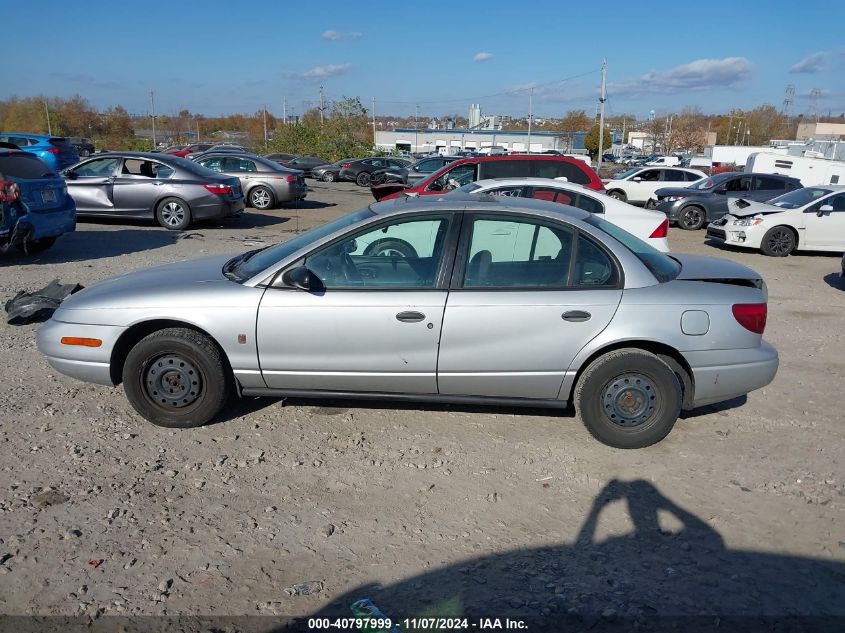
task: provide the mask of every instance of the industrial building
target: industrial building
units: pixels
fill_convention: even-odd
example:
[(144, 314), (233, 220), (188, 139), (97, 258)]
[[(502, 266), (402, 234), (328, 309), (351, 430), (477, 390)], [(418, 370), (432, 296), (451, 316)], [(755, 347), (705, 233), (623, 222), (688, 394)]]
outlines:
[[(586, 132), (570, 134), (562, 132), (542, 132), (532, 131), (530, 135), (527, 131), (472, 129), (431, 129), (397, 128), (390, 131), (376, 131), (376, 148), (388, 151), (406, 151), (414, 153), (431, 153), (452, 154), (462, 151), (473, 151), (484, 147), (497, 146), (509, 151), (520, 151), (541, 152), (552, 150), (563, 152), (585, 153), (584, 140)], [(619, 142), (618, 134), (613, 133), (613, 143)]]

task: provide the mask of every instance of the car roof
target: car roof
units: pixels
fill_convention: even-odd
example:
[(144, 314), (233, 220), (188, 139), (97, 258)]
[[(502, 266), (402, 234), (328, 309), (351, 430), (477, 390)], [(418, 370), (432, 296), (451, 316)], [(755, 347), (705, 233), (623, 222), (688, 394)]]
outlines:
[(435, 213), (473, 211), (486, 212), (495, 211), (520, 211), (535, 215), (578, 220), (582, 221), (590, 217), (590, 213), (567, 205), (531, 199), (468, 193), (454, 191), (442, 196), (402, 196), (386, 201), (373, 203), (368, 208), (374, 213), (385, 216), (408, 213)]
[(7, 136), (19, 136), (27, 138), (34, 138), (44, 140), (51, 138), (63, 138), (61, 137), (55, 137), (47, 135), (39, 134), (28, 133), (10, 132), (3, 132), (2, 135)]

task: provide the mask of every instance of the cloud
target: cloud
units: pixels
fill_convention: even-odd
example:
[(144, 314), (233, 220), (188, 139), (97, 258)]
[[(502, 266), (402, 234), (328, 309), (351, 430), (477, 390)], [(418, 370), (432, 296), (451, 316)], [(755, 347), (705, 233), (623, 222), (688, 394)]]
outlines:
[(357, 40), (364, 36), (362, 32), (354, 31), (345, 33), (334, 30), (327, 30), (322, 33), (322, 39), (329, 41), (338, 41), (344, 39)]
[(487, 61), (493, 58), (493, 54), (488, 52), (478, 52), (473, 58), (473, 62), (482, 62)]
[(675, 93), (685, 91), (705, 90), (712, 88), (732, 86), (748, 79), (752, 70), (752, 64), (748, 59), (741, 57), (730, 57), (722, 59), (701, 59), (660, 72), (652, 71), (634, 79), (608, 85), (608, 93), (617, 96), (640, 96), (652, 93)]
[(85, 74), (58, 72), (54, 72), (49, 74), (56, 78), (71, 82), (75, 84), (86, 85), (93, 88), (112, 89), (120, 89), (125, 87), (120, 83), (115, 81), (98, 79), (93, 76)]
[(346, 63), (344, 64), (330, 64), (314, 67), (304, 72), (298, 73), (285, 73), (284, 76), (289, 79), (300, 80), (313, 80), (326, 78), (344, 74), (351, 68), (351, 64)]
[(790, 67), (789, 72), (795, 74), (803, 73), (810, 74), (816, 73), (824, 69), (827, 63), (828, 53), (820, 51), (806, 57), (797, 63)]

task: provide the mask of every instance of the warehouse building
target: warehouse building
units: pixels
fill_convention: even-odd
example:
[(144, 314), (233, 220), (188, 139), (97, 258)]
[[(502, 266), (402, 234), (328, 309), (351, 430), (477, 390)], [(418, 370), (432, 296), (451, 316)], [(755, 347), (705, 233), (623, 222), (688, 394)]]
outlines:
[[(518, 151), (543, 152), (549, 150), (555, 150), (564, 153), (570, 152), (581, 153), (585, 152), (584, 143), (586, 132), (570, 134), (562, 132), (542, 132), (532, 131), (529, 137), (528, 131), (510, 131), (467, 129), (432, 129), (398, 128), (391, 131), (376, 131), (376, 148), (388, 151), (405, 151), (415, 153), (427, 153), (454, 154), (460, 151), (474, 151), (485, 147), (498, 146), (507, 151)], [(614, 133), (614, 142), (618, 142), (618, 135)]]

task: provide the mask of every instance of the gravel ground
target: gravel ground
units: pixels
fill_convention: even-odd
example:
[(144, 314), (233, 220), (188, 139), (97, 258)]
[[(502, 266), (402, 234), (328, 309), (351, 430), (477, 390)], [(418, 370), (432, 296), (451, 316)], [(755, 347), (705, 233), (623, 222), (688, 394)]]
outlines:
[[(599, 444), (567, 413), (487, 408), (255, 399), (231, 403), (220, 421), (199, 430), (173, 431), (146, 424), (130, 407), (121, 390), (78, 382), (53, 372), (35, 349), (35, 326), (0, 326), (4, 364), (0, 393), (0, 614), (22, 615), (110, 616), (195, 614), (207, 616), (349, 614), (348, 604), (367, 596), (393, 618), (462, 612), (479, 616), (513, 614), (530, 619), (536, 631), (564, 616), (586, 625), (659, 615), (845, 615), (845, 423), (840, 397), (845, 371), (845, 286), (838, 279), (839, 255), (821, 254), (775, 259), (703, 244), (703, 234), (672, 230), (672, 250), (727, 257), (759, 270), (769, 285), (769, 321), (765, 337), (781, 351), (781, 367), (775, 382), (744, 400), (692, 412), (658, 445), (639, 451), (618, 451)], [(237, 252), (280, 240), (369, 203), (369, 193), (352, 185), (315, 183), (303, 208), (249, 213), (222, 226), (198, 225), (182, 237), (149, 224), (84, 223), (43, 255), (27, 256), (11, 251), (0, 257), (0, 298), (41, 287), (54, 278), (85, 284), (147, 266), (207, 254)]]

